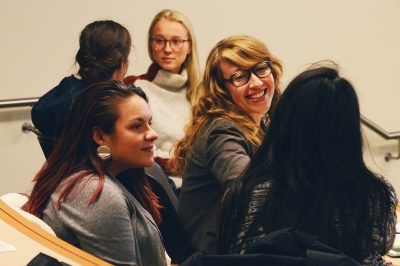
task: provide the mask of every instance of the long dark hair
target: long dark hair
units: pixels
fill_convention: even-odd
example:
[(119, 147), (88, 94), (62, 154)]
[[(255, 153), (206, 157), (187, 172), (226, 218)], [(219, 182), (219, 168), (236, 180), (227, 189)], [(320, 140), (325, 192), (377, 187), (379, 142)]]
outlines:
[[(51, 195), (62, 181), (73, 174), (79, 172), (61, 193), (57, 203), (57, 208), (73, 189), (75, 185), (85, 176), (90, 173), (98, 174), (99, 180), (97, 188), (88, 202), (89, 205), (98, 198), (102, 189), (104, 182), (105, 169), (96, 154), (96, 150), (98, 146), (92, 139), (92, 128), (97, 127), (107, 134), (113, 133), (115, 128), (115, 123), (119, 116), (118, 108), (118, 104), (136, 94), (148, 102), (148, 100), (144, 92), (139, 88), (132, 85), (128, 86), (123, 85), (115, 81), (108, 81), (91, 85), (82, 92), (74, 104), (68, 117), (61, 135), (54, 149), (43, 166), (34, 178), (35, 183), (29, 199), (23, 209), (39, 217), (40, 217)], [(156, 222), (161, 222), (161, 218), (159, 210), (158, 199), (152, 191), (145, 175), (143, 169), (136, 169), (136, 173), (133, 192), (139, 201), (152, 215)]]
[(321, 241), (360, 261), (376, 252), (384, 253), (386, 249), (387, 234), (394, 225), (394, 221), (390, 218), (395, 208), (392, 203), (393, 190), (383, 179), (375, 175), (368, 169), (363, 161), (359, 106), (355, 90), (349, 81), (339, 76), (336, 66), (314, 66), (297, 76), (288, 86), (284, 92), (272, 117), (270, 127), (265, 139), (242, 177), (231, 184), (225, 196), (221, 225), (220, 252), (226, 252), (235, 238), (248, 201), (248, 196), (256, 184), (267, 181), (271, 184), (264, 204), (254, 223), (261, 224), (266, 234), (284, 228), (291, 227), (317, 237)]
[(89, 24), (83, 29), (80, 35), (79, 43), (80, 47), (76, 55), (76, 61), (80, 67), (78, 73), (82, 79), (91, 83), (102, 81), (110, 80), (114, 72), (119, 69), (122, 63), (128, 59), (131, 47), (131, 38), (127, 29), (120, 24), (111, 20), (106, 20), (102, 21), (96, 21)]

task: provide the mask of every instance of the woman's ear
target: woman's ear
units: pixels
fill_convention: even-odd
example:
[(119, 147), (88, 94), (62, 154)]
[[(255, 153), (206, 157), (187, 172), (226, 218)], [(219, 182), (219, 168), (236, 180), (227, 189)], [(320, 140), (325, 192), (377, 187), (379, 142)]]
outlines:
[(93, 141), (99, 145), (99, 146), (106, 145), (107, 141), (107, 136), (100, 128), (96, 127), (95, 126), (92, 130), (92, 137)]
[(112, 76), (112, 80), (116, 80), (121, 81), (123, 80), (127, 72), (129, 66), (129, 62), (128, 59), (125, 59), (121, 64), (119, 68), (116, 70), (115, 71)]
[(129, 66), (129, 61), (130, 60), (126, 59), (122, 62), (121, 66), (121, 70), (123, 74), (123, 78), (126, 74)]

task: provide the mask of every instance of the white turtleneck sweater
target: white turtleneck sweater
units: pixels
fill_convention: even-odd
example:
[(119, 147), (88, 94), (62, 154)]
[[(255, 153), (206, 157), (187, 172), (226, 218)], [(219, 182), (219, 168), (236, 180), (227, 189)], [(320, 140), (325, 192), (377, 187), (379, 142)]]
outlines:
[(135, 85), (142, 88), (149, 98), (149, 102), (150, 108), (153, 114), (152, 127), (158, 134), (158, 138), (155, 143), (157, 149), (155, 153), (155, 156), (169, 159), (172, 154), (171, 149), (174, 144), (184, 136), (184, 127), (189, 120), (191, 113), (191, 107), (190, 103), (186, 98), (187, 73), (184, 69), (180, 74), (176, 74), (160, 69), (152, 82), (145, 80), (136, 80)]

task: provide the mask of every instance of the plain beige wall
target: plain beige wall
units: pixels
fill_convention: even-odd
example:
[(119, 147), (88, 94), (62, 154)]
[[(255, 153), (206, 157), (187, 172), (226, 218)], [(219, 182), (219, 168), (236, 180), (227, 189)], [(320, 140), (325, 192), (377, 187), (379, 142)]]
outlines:
[[(151, 20), (160, 9), (170, 8), (179, 10), (188, 16), (192, 23), (199, 43), (200, 62), (203, 68), (208, 53), (218, 40), (233, 34), (246, 34), (255, 36), (266, 42), (272, 52), (284, 60), (284, 84), (311, 62), (327, 59), (334, 60), (340, 64), (344, 75), (352, 80), (358, 92), (363, 114), (388, 131), (400, 131), (398, 104), (400, 97), (397, 80), (400, 69), (400, 33), (400, 0), (339, 0), (335, 1), (321, 0), (283, 1), (253, 0), (241, 2), (224, 0), (218, 1), (182, 1), (154, 0), (150, 1), (128, 0), (124, 1), (86, 0), (55, 1), (51, 0), (24, 1), (20, 0), (0, 0), (0, 31), (1, 35), (0, 50), (2, 81), (0, 99), (38, 97), (53, 87), (65, 76), (75, 72), (74, 57), (77, 50), (79, 33), (87, 23), (101, 19), (112, 19), (126, 26), (132, 35), (134, 47), (130, 57), (129, 74), (141, 74), (147, 69), (149, 62), (146, 47), (146, 33)], [(27, 189), (34, 174), (45, 160), (33, 134), (23, 134), (20, 129), (23, 122), (30, 120), (28, 108), (0, 110), (0, 162), (2, 173), (0, 180), (0, 194), (11, 191), (22, 191)], [(394, 141), (386, 141), (365, 128), (367, 140), (366, 160), (371, 167), (390, 178), (400, 192), (400, 161), (384, 162), (383, 155), (387, 150), (396, 153), (398, 144)]]

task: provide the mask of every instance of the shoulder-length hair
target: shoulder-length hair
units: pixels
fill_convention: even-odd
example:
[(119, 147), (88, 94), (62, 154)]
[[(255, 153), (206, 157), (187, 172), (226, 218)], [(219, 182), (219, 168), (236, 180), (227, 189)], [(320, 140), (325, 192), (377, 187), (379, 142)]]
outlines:
[(165, 9), (156, 14), (156, 15), (153, 19), (149, 28), (148, 35), (148, 52), (149, 56), (153, 62), (155, 62), (154, 55), (153, 57), (152, 41), (154, 30), (155, 25), (162, 19), (166, 19), (166, 20), (180, 23), (187, 31), (190, 42), (191, 48), (191, 52), (187, 54), (186, 58), (184, 62), (184, 68), (186, 69), (188, 76), (188, 81), (186, 97), (190, 101), (192, 105), (196, 102), (199, 96), (199, 91), (196, 89), (200, 81), (200, 72), (198, 51), (197, 47), (197, 43), (192, 25), (191, 24), (187, 17), (180, 12), (175, 10)]
[(237, 123), (243, 131), (245, 137), (255, 148), (259, 146), (264, 135), (262, 131), (249, 116), (234, 103), (229, 91), (224, 84), (223, 77), (220, 65), (222, 60), (226, 60), (241, 67), (246, 68), (253, 66), (262, 61), (269, 60), (272, 65), (272, 72), (275, 82), (275, 90), (270, 109), (267, 114), (272, 114), (279, 99), (281, 94), (282, 63), (276, 56), (272, 55), (264, 43), (254, 37), (246, 36), (232, 36), (221, 41), (211, 50), (206, 63), (203, 79), (199, 86), (199, 91), (202, 91), (202, 95), (192, 110), (192, 119), (188, 124), (186, 129), (184, 138), (176, 144), (173, 157), (170, 163), (170, 169), (173, 173), (178, 175), (182, 174), (185, 164), (186, 157), (189, 152), (193, 142), (196, 138), (199, 131), (205, 124), (211, 120), (220, 119), (228, 119)]
[(324, 65), (320, 63), (303, 72), (292, 80), (284, 92), (276, 108), (266, 137), (242, 177), (233, 182), (225, 196), (220, 229), (221, 234), (220, 251), (228, 250), (225, 243), (232, 243), (238, 231), (238, 227), (228, 230), (229, 224), (239, 225), (249, 202), (249, 196), (255, 185), (264, 182), (270, 182), (270, 188), (267, 193), (265, 202), (252, 225), (261, 224), (266, 234), (276, 230), (290, 227), (316, 237), (321, 241), (360, 261), (377, 252), (384, 253), (388, 240), (388, 234), (394, 226), (393, 214), (395, 213), (394, 192), (387, 182), (370, 171), (363, 161), (359, 106), (355, 90), (349, 81), (339, 76), (336, 65)]
[[(25, 210), (39, 217), (41, 217), (43, 211), (51, 195), (65, 178), (79, 172), (62, 190), (57, 203), (57, 208), (62, 203), (73, 189), (77, 183), (89, 173), (97, 174), (99, 180), (97, 188), (89, 199), (88, 204), (93, 203), (100, 195), (104, 182), (105, 170), (99, 158), (97, 157), (96, 150), (98, 146), (92, 138), (92, 130), (96, 127), (100, 129), (107, 134), (112, 134), (115, 129), (115, 124), (119, 116), (118, 105), (122, 102), (135, 95), (140, 97), (147, 101), (147, 97), (141, 89), (133, 86), (125, 86), (115, 81), (107, 81), (92, 85), (85, 89), (79, 96), (75, 102), (70, 112), (61, 135), (54, 149), (43, 166), (34, 178), (35, 184), (28, 201), (24, 207)], [(137, 192), (137, 198), (141, 203), (152, 215), (157, 222), (161, 221), (158, 202), (158, 199), (152, 191), (142, 169), (136, 178), (135, 189), (132, 190)]]

